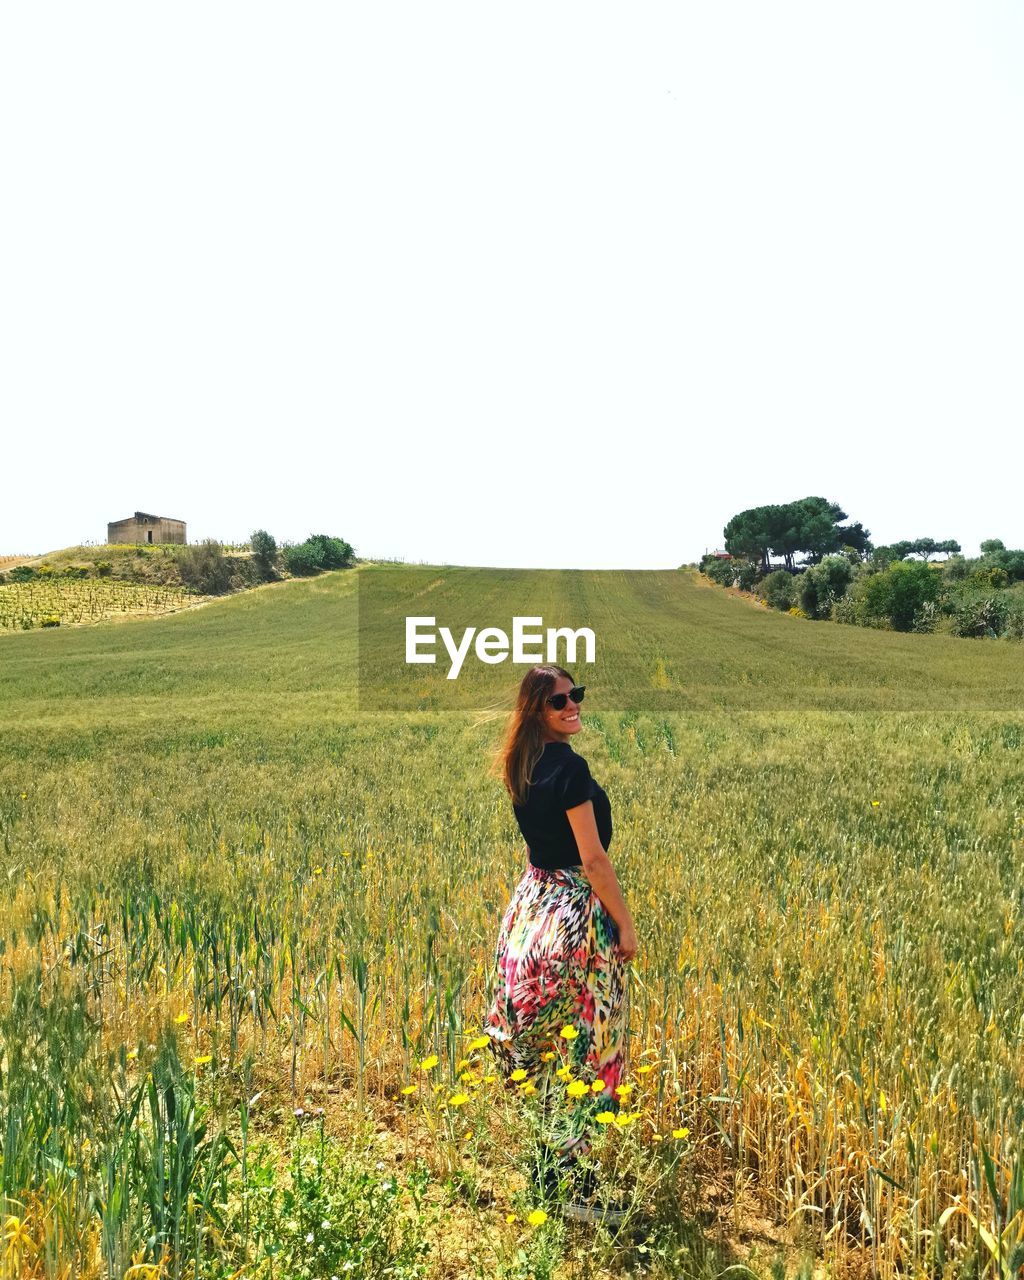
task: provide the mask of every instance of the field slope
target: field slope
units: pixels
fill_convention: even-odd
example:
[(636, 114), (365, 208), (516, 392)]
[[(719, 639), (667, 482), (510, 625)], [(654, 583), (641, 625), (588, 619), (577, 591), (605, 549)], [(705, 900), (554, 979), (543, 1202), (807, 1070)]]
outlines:
[[(445, 1192), (445, 1227), (463, 1223), (476, 1251), (463, 1273), (450, 1257), (430, 1275), (495, 1274), (555, 1237), (522, 1234), (531, 1203), (520, 1179), (527, 1140), (519, 1098), (489, 1076), (486, 1054), (467, 1050), (484, 1010), (497, 925), (526, 860), (507, 798), (487, 767), (521, 668), (470, 663), (457, 683), (424, 666), (408, 686), (391, 634), (394, 610), (436, 616), (439, 624), (510, 626), (515, 614), (595, 629), (598, 662), (573, 668), (588, 690), (577, 748), (611, 797), (615, 827), (610, 853), (636, 920), (641, 949), (630, 971), (629, 1106), (639, 1119), (602, 1136), (664, 1234), (698, 1209), (720, 1214), (744, 1259), (742, 1186), (749, 1178), (768, 1216), (837, 1261), (861, 1252), (880, 1275), (937, 1264), (935, 1249), (978, 1245), (964, 1214), (938, 1221), (956, 1198), (994, 1232), (1003, 1231), (983, 1177), (987, 1151), (1000, 1195), (1021, 1175), (1019, 1135), (1024, 1127), (1024, 660), (1020, 646), (860, 630), (754, 610), (683, 571), (546, 571), (373, 565), (258, 589), (167, 618), (0, 637), (0, 830), (6, 875), (0, 898), (0, 1039), (26, 1046), (3, 1065), (0, 1113), (6, 1195), (24, 1202), (42, 1186), (61, 1198), (62, 1249), (104, 1239), (129, 1260), (153, 1232), (144, 1146), (131, 1145), (119, 1100), (168, 1067), (157, 1048), (170, 1035), (214, 1127), (223, 1123), (237, 1145), (239, 1102), (260, 1093), (256, 1130), (285, 1156), (295, 1140), (292, 1107), (323, 1105), (335, 1131), (349, 1098), (370, 1106), (382, 1128), (418, 1150)], [(189, 1250), (220, 1250), (223, 1274), (249, 1274), (250, 1228), (235, 1216), (242, 1167), (230, 1165), (223, 1221), (214, 1237), (182, 1218)], [(123, 1219), (101, 1221), (111, 1160), (118, 1161)], [(439, 1090), (400, 1091), (426, 1078), (418, 1063), (436, 1053)], [(625, 1274), (627, 1255), (609, 1244), (604, 1274)]]

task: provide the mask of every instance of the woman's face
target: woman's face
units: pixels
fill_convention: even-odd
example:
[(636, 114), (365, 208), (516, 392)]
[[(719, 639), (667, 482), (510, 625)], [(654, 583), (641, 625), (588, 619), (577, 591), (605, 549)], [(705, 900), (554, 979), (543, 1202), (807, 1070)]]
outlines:
[[(551, 706), (546, 700), (543, 705), (542, 718), (545, 742), (552, 741), (563, 741), (580, 730), (581, 724), (578, 705), (567, 697), (566, 704), (560, 711)], [(565, 677), (558, 677), (555, 683), (545, 696), (547, 698), (559, 693), (567, 694), (574, 687), (572, 681)]]

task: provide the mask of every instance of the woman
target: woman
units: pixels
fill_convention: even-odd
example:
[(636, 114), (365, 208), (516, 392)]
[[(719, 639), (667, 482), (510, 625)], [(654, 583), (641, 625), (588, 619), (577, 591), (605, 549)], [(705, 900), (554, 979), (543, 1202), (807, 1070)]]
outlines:
[[(493, 999), (483, 1025), (505, 1077), (521, 1067), (550, 1100), (548, 1145), (564, 1168), (589, 1151), (593, 1119), (600, 1111), (617, 1111), (625, 1044), (625, 965), (637, 952), (636, 930), (607, 854), (612, 832), (610, 805), (605, 791), (592, 779), (586, 760), (569, 745), (581, 728), (579, 709), (584, 691), (562, 667), (539, 664), (525, 675), (496, 765), (513, 802), (516, 819), (528, 847), (528, 863), (504, 915), (495, 952)], [(591, 1085), (585, 1097), (565, 1093), (570, 1079)]]

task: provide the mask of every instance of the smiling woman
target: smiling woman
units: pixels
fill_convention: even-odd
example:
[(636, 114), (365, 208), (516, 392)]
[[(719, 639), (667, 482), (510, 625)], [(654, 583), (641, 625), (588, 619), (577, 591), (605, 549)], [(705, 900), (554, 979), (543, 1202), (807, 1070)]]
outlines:
[[(636, 933), (606, 852), (613, 833), (609, 797), (593, 779), (586, 761), (569, 747), (569, 739), (581, 730), (579, 708), (585, 692), (561, 666), (536, 666), (523, 679), (498, 763), (531, 859), (504, 914), (496, 948), (490, 1007), (483, 1024), (495, 1056), (507, 1076), (535, 1088), (543, 1076), (545, 1100), (559, 1096), (549, 1118), (548, 1146), (561, 1157), (571, 1158), (589, 1151), (592, 1123), (599, 1113), (615, 1112), (624, 1068), (625, 1020), (625, 963), (636, 955)], [(572, 1078), (573, 1092), (563, 1099), (555, 1077)]]

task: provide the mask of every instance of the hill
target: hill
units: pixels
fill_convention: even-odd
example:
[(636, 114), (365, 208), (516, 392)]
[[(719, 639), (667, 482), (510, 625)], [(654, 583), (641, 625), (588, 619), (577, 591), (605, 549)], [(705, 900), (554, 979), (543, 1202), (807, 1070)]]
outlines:
[[(660, 714), (672, 710), (1012, 711), (1024, 704), (1024, 667), (1013, 645), (820, 624), (751, 608), (711, 588), (692, 571), (545, 571), (364, 565), (311, 579), (288, 581), (212, 602), (199, 610), (90, 628), (11, 635), (0, 640), (0, 724), (138, 724), (150, 719), (208, 724), (305, 723), (360, 711), (473, 709), (507, 700), (525, 668), (468, 662), (456, 683), (445, 680), (446, 665), (405, 667), (402, 612), (437, 616), (438, 625), (510, 625), (513, 615), (543, 616), (546, 625), (589, 625), (598, 637), (597, 660), (591, 669), (577, 663), (578, 678), (588, 683), (588, 709)], [(373, 611), (359, 623), (359, 575), (373, 575)], [(365, 698), (359, 702), (360, 655), (364, 664)], [(414, 583), (430, 589), (414, 597)], [(412, 684), (423, 696), (410, 701)]]

